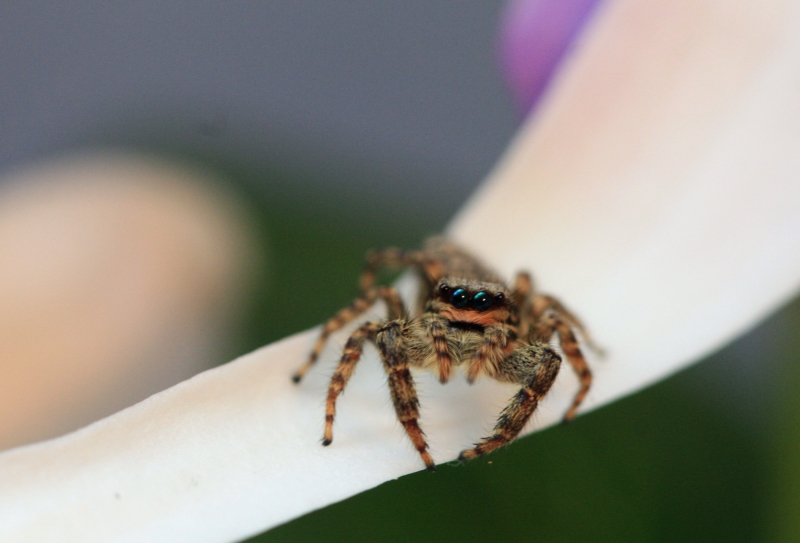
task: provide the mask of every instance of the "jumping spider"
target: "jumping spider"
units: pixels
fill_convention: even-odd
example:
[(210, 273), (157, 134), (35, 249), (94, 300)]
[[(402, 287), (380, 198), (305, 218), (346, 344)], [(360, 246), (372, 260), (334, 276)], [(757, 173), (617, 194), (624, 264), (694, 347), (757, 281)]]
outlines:
[[(457, 366), (466, 365), (466, 378), (471, 383), (482, 373), (500, 381), (523, 385), (499, 416), (493, 435), (461, 453), (458, 459), (467, 460), (494, 450), (508, 443), (518, 435), (554, 382), (561, 364), (561, 357), (548, 345), (555, 334), (558, 338), (561, 349), (580, 379), (580, 388), (563, 420), (571, 421), (589, 389), (592, 377), (572, 329), (577, 329), (588, 342), (587, 334), (578, 319), (555, 298), (534, 292), (530, 274), (518, 272), (513, 288), (508, 288), (500, 277), (451, 241), (438, 237), (429, 240), (423, 250), (406, 252), (395, 248), (369, 253), (360, 282), (361, 294), (352, 304), (335, 315), (324, 327), (307, 362), (292, 377), (298, 383), (317, 359), (329, 335), (366, 311), (380, 298), (388, 307), (388, 320), (361, 324), (350, 337), (328, 387), (323, 445), (331, 444), (336, 400), (347, 384), (362, 353), (364, 342), (368, 340), (376, 345), (383, 363), (397, 416), (428, 469), (432, 471), (435, 466), (419, 423), (419, 403), (409, 367), (429, 369), (438, 373), (440, 383), (446, 383)], [(421, 278), (420, 296), (414, 316), (409, 315), (395, 288), (376, 285), (376, 272), (382, 268), (414, 268)]]

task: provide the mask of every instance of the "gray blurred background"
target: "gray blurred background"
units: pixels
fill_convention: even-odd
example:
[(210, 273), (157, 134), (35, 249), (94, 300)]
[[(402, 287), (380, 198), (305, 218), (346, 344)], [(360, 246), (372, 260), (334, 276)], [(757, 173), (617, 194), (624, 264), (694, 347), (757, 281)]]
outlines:
[(319, 1), (267, 2), (177, 2), (99, 2), (95, 1), (2, 3), (0, 15), (0, 170), (46, 153), (89, 144), (159, 144), (259, 167), (282, 165), (307, 177), (321, 191), (353, 197), (362, 192), (385, 202), (386, 213), (401, 204), (437, 209), (446, 217), (490, 169), (514, 131), (517, 121), (495, 65), (495, 38), (500, 2), (452, 1), (428, 2)]

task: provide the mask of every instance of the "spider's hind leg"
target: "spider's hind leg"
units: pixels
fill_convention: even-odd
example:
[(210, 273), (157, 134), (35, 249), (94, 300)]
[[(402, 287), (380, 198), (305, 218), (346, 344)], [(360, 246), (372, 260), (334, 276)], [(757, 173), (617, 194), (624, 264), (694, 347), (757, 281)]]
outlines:
[(592, 374), (570, 326), (560, 319), (556, 319), (555, 328), (562, 349), (574, 371), (577, 375), (580, 382), (580, 388), (574, 398), (571, 406), (563, 418), (564, 422), (570, 422), (575, 416), (579, 407), (587, 395), (592, 383)]
[(378, 271), (383, 268), (396, 269), (415, 267), (426, 280), (432, 285), (444, 274), (443, 264), (436, 258), (424, 251), (406, 251), (396, 248), (389, 248), (379, 251), (374, 251), (368, 254), (360, 280), (360, 285), (363, 293), (372, 288), (375, 284)]
[(398, 269), (418, 265), (421, 259), (420, 255), (418, 251), (407, 251), (397, 248), (389, 248), (378, 251), (372, 251), (367, 256), (363, 271), (360, 278), (360, 285), (363, 292), (364, 292), (374, 287), (378, 271), (383, 268)]
[(492, 451), (512, 441), (521, 431), (536, 409), (539, 402), (550, 389), (559, 371), (561, 360), (557, 353), (542, 343), (537, 343), (528, 346), (520, 347), (499, 363), (497, 378), (501, 380), (519, 383), (524, 385), (502, 412), (496, 424), (493, 435), (485, 438), (473, 448), (462, 451), (458, 460), (467, 460)]
[(587, 395), (592, 383), (593, 377), (573, 330), (569, 317), (562, 316), (559, 312), (549, 310), (537, 323), (533, 335), (541, 341), (549, 341), (554, 333), (558, 336), (559, 343), (564, 354), (579, 379), (580, 387), (574, 398), (570, 407), (563, 418), (564, 422), (570, 422), (575, 416), (579, 407)]
[(600, 356), (605, 356), (604, 349), (595, 342), (589, 331), (578, 317), (568, 309), (557, 299), (551, 296), (542, 294), (538, 294), (533, 298), (534, 313), (538, 315), (542, 315), (549, 309), (554, 310), (569, 327), (579, 331), (585, 345), (589, 347), (594, 353)]

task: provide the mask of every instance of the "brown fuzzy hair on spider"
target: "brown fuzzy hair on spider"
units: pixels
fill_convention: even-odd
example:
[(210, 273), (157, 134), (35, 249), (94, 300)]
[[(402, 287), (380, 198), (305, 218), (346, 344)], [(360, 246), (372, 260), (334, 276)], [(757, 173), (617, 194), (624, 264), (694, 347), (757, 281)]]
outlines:
[[(588, 392), (593, 378), (575, 336), (574, 329), (591, 345), (589, 337), (580, 321), (555, 298), (535, 292), (530, 275), (526, 272), (518, 273), (511, 289), (498, 275), (456, 244), (442, 237), (429, 239), (423, 250), (407, 251), (393, 248), (369, 254), (360, 281), (362, 293), (350, 306), (342, 310), (326, 323), (307, 361), (292, 377), (298, 383), (316, 361), (330, 334), (354, 320), (381, 298), (387, 305), (387, 320), (361, 324), (350, 336), (329, 385), (326, 406), (323, 446), (332, 443), (336, 401), (350, 379), (367, 340), (376, 345), (386, 372), (392, 400), (398, 418), (428, 469), (436, 468), (419, 423), (419, 404), (410, 367), (421, 368), (436, 372), (441, 383), (447, 383), (457, 367), (464, 367), (470, 384), (481, 375), (522, 386), (500, 415), (492, 435), (460, 453), (459, 460), (466, 460), (492, 451), (512, 441), (521, 431), (553, 384), (561, 365), (561, 357), (549, 344), (557, 336), (561, 350), (580, 379), (580, 387), (564, 417), (565, 422), (571, 420)], [(420, 297), (414, 311), (409, 313), (395, 288), (376, 285), (376, 274), (381, 268), (416, 269), (421, 282)]]

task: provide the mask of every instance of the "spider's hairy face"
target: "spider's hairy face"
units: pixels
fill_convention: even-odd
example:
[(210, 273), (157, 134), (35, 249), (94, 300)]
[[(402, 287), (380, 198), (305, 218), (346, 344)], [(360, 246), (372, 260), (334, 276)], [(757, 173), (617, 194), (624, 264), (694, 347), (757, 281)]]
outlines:
[(488, 326), (505, 322), (509, 319), (511, 301), (506, 287), (502, 284), (450, 277), (444, 277), (439, 282), (433, 293), (434, 298), (432, 308), (450, 321), (466, 322), (483, 326)]

